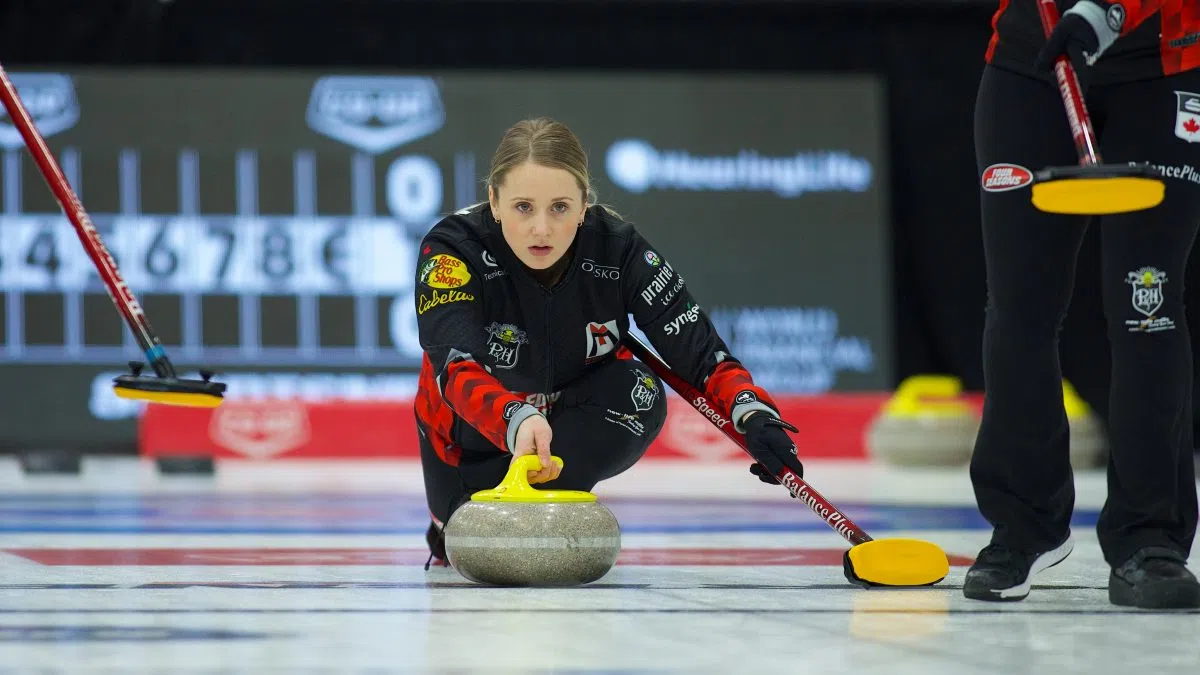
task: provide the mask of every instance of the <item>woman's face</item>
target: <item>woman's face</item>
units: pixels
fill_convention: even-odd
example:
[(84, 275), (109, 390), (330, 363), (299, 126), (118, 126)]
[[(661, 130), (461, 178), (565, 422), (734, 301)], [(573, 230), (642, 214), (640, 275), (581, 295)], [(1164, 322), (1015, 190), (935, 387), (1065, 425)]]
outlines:
[(583, 219), (586, 207), (581, 189), (572, 174), (564, 170), (526, 162), (511, 169), (504, 178), (499, 190), (493, 189), (488, 192), (493, 217), (500, 221), (505, 240), (521, 262), (533, 269), (546, 269), (562, 258), (570, 246)]

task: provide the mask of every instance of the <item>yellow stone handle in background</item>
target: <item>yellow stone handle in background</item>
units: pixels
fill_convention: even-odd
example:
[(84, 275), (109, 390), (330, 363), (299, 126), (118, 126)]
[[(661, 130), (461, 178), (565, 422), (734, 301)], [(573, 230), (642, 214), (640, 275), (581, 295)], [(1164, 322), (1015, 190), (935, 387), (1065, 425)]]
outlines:
[(886, 414), (899, 417), (944, 414), (960, 415), (971, 410), (969, 402), (957, 399), (962, 394), (961, 381), (956, 377), (945, 375), (917, 375), (906, 378), (897, 389), (884, 408)]
[[(899, 417), (908, 417), (925, 415), (952, 414), (957, 415), (972, 411), (970, 404), (966, 401), (959, 398), (962, 393), (961, 381), (956, 377), (945, 375), (915, 375), (905, 379), (896, 390), (884, 407), (884, 412), (889, 415)], [(1065, 378), (1062, 383), (1064, 406), (1069, 419), (1075, 420), (1084, 418), (1091, 414), (1090, 407), (1084, 402), (1070, 383)]]
[[(505, 477), (496, 488), (477, 492), (472, 495), (472, 501), (514, 502), (594, 502), (598, 500), (594, 494), (584, 491), (560, 490), (540, 490), (533, 487), (528, 483), (528, 472), (540, 470), (542, 466), (539, 458), (535, 453), (514, 458)], [(552, 456), (551, 460), (562, 468), (563, 462), (560, 457)]]
[(1089, 416), (1091, 412), (1090, 406), (1080, 397), (1072, 385), (1065, 379), (1063, 380), (1064, 408), (1069, 420), (1075, 421), (1083, 419)]

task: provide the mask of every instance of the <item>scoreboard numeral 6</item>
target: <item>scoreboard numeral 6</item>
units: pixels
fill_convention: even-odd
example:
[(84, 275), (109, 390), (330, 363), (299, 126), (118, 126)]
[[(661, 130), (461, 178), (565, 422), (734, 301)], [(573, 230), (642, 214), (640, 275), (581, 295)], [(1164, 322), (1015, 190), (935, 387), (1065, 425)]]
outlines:
[(171, 248), (168, 241), (168, 226), (165, 222), (159, 224), (144, 257), (144, 267), (148, 274), (160, 278), (167, 278), (175, 274), (179, 266), (179, 253)]

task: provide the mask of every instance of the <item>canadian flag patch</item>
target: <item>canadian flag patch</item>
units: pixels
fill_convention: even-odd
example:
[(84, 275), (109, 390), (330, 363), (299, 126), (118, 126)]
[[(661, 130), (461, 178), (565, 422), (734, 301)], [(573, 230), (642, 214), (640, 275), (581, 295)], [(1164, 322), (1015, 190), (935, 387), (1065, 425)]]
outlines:
[(1175, 91), (1177, 99), (1177, 108), (1175, 124), (1175, 135), (1179, 138), (1188, 142), (1200, 142), (1200, 94), (1181, 91)]

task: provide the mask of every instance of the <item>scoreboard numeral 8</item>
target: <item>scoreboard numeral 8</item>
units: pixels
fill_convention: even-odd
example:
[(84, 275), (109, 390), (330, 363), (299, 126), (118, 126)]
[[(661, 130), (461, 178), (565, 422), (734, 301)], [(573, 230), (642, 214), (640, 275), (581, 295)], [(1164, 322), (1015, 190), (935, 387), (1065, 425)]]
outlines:
[(285, 230), (277, 225), (273, 225), (264, 233), (262, 241), (262, 248), (261, 269), (266, 276), (274, 280), (284, 279), (292, 274), (295, 269), (295, 264), (291, 237)]

